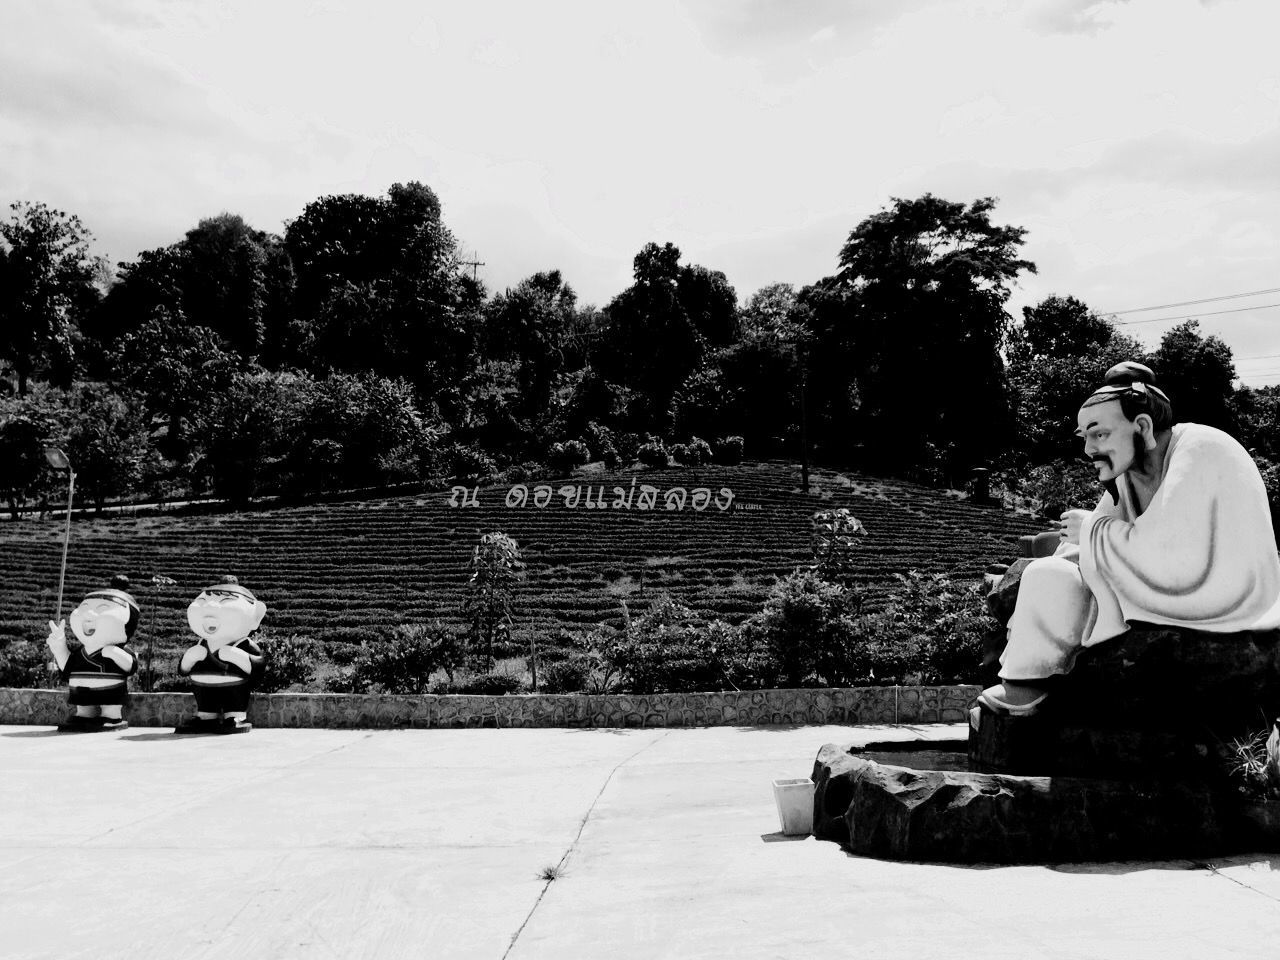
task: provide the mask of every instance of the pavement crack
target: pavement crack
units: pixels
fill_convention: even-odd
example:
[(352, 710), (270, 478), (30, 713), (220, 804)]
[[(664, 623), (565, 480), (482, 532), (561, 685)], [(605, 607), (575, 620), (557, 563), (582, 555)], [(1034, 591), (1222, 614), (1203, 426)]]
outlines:
[(1214, 864), (1206, 862), (1202, 862), (1197, 864), (1207, 869), (1215, 876), (1227, 880), (1253, 892), (1267, 899), (1280, 903), (1280, 898), (1252, 886), (1220, 871)]
[(618, 762), (609, 772), (597, 793), (583, 816), (573, 839), (561, 858), (551, 870), (528, 914), (515, 932), (502, 956), (502, 960), (506, 960), (516, 945), (520, 937), (545, 897), (551, 885), (561, 874), (563, 867), (577, 848), (583, 832), (601, 797), (619, 769), (640, 754), (656, 744), (669, 735), (671, 731), (667, 730)]

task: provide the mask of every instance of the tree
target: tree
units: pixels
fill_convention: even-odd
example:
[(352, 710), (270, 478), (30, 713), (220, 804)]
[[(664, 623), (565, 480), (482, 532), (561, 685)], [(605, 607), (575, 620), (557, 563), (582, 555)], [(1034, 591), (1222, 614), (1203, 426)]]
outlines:
[(528, 417), (547, 410), (556, 378), (564, 370), (566, 336), (574, 320), (576, 295), (557, 270), (535, 274), (519, 283), (515, 288), (493, 298), (486, 311), (485, 355), (491, 360), (503, 360), (515, 363), (515, 377), (518, 390), (517, 411)]
[(1280, 386), (1269, 385), (1257, 388), (1242, 387), (1235, 392), (1233, 399), (1233, 417), (1239, 429), (1239, 439), (1247, 449), (1273, 463), (1280, 462)]
[(952, 475), (994, 454), (1008, 441), (1011, 427), (1001, 350), (1010, 321), (1004, 307), (1018, 273), (1036, 268), (1018, 255), (1026, 230), (991, 223), (995, 200), (987, 197), (966, 206), (926, 194), (915, 200), (894, 199), (892, 207), (867, 218), (852, 231), (839, 256), (840, 270), (800, 296), (811, 308), (811, 375), (828, 448), (845, 448), (854, 436), (862, 447), (862, 458), (888, 469), (917, 469), (935, 464)]
[(289, 462), (292, 481), (299, 489), (320, 489), (376, 485), (419, 478), (422, 466), (436, 442), (437, 432), (430, 427), (415, 402), (411, 384), (365, 372), (359, 375), (336, 373), (310, 383), (301, 393), (296, 426), (291, 432)]
[(1158, 349), (1150, 355), (1149, 363), (1160, 385), (1171, 398), (1176, 420), (1201, 423), (1235, 433), (1237, 429), (1232, 402), (1234, 391), (1235, 370), (1231, 350), (1219, 337), (1212, 335), (1205, 337), (1200, 332), (1198, 320), (1189, 320), (1175, 326), (1165, 333)]
[(453, 392), (474, 363), (476, 316), (482, 297), (478, 287), (460, 274), (456, 241), (441, 220), (441, 206), (434, 192), (421, 183), (393, 184), (386, 198), (346, 195), (323, 197), (311, 203), (286, 227), (285, 242), (296, 276), (296, 309), (303, 351), (311, 370), (368, 371), (411, 380), (425, 399)]
[(509, 640), (512, 621), (511, 603), (516, 585), (524, 567), (517, 542), (506, 534), (496, 532), (482, 535), (479, 543), (474, 549), (468, 568), (470, 573), (463, 605), (463, 612), (469, 624), (469, 645), (473, 654), (483, 649), (482, 659), (490, 665), (493, 661), (495, 642)]
[(239, 215), (225, 213), (201, 220), (196, 227), (188, 231), (182, 244), (185, 255), (182, 306), (192, 325), (210, 328), (223, 336), (229, 346), (246, 358), (258, 358), (269, 348), (280, 354), (290, 320), (292, 269), (280, 238), (251, 228)]
[(134, 398), (127, 398), (104, 388), (99, 384), (78, 384), (67, 397), (72, 416), (65, 449), (76, 471), (78, 489), (101, 510), (106, 500), (134, 493), (153, 454), (142, 404)]
[(119, 275), (86, 328), (108, 358), (99, 368), (106, 374), (112, 347), (159, 310), (183, 316), (190, 325), (214, 330), (229, 348), (244, 358), (278, 364), (296, 359), (298, 334), (293, 318), (293, 271), (281, 237), (253, 229), (239, 215), (224, 213), (200, 221), (179, 243), (141, 253), (135, 262), (120, 264)]
[[(635, 389), (647, 402), (642, 410), (633, 400), (634, 427), (666, 430), (672, 398), (680, 384), (701, 365), (707, 351), (707, 339), (697, 325), (700, 321), (712, 326), (723, 322), (723, 297), (733, 292), (707, 272), (689, 276), (679, 264), (680, 250), (670, 243), (659, 246), (653, 242), (646, 244), (633, 260), (634, 283), (611, 301), (606, 310), (606, 328), (589, 355), (591, 365), (609, 381)], [(681, 277), (686, 277), (684, 288), (689, 304), (681, 300)], [(690, 306), (701, 321), (690, 316)]]
[(33, 499), (42, 497), (52, 486), (52, 476), (44, 454), (45, 446), (60, 441), (66, 430), (67, 420), (65, 405), (61, 391), (39, 385), (27, 395), (18, 397), (0, 397), (0, 493), (8, 504), (13, 518), (17, 520), (22, 506)]
[(1142, 360), (1145, 354), (1137, 340), (1120, 333), (1112, 322), (1098, 315), (1074, 297), (1051, 296), (1032, 306), (1023, 308), (1023, 321), (1010, 332), (1008, 378), (1013, 393), (1017, 423), (1015, 447), (1017, 455), (1033, 465), (1078, 458), (1081, 449), (1074, 434), (1077, 410), (1091, 391), (1101, 384), (1108, 368), (1124, 360)]
[(124, 337), (114, 353), (112, 382), (141, 396), (150, 415), (168, 427), (160, 448), (170, 458), (181, 461), (187, 454), (187, 428), (205, 406), (216, 398), (217, 393), (228, 386), (240, 362), (215, 332), (206, 328), (191, 326), (180, 312), (157, 308), (150, 318)]
[(77, 217), (39, 203), (19, 202), (11, 204), (11, 218), (0, 226), (0, 334), (0, 355), (17, 373), (19, 394), (25, 396), (30, 378), (41, 370), (69, 383), (74, 365), (73, 333), (77, 324), (100, 298), (99, 285), (105, 277), (105, 263), (90, 253), (89, 246), (92, 236)]

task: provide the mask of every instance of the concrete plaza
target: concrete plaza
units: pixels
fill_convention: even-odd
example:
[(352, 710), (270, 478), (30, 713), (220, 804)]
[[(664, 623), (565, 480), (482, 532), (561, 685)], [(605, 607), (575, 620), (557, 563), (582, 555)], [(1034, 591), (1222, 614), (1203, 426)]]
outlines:
[(240, 737), (189, 737), (147, 727), (94, 735), (60, 735), (47, 728), (0, 725), (0, 958), (208, 960), (215, 958), (674, 958), (1096, 958), (1103, 960), (1280, 957), (1280, 855), (1245, 855), (1211, 861), (1003, 867), (892, 863), (851, 856), (832, 843), (781, 837), (770, 781), (807, 776), (822, 743), (963, 736), (963, 727), (816, 727), (647, 730), (256, 730)]

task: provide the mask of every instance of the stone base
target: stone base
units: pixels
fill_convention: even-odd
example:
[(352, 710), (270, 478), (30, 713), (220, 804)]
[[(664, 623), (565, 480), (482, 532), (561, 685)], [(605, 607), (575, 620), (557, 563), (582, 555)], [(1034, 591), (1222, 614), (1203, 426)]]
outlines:
[(876, 762), (858, 755), (858, 750), (824, 745), (815, 763), (814, 833), (820, 838), (839, 841), (855, 853), (887, 859), (974, 863), (1068, 862), (1199, 857), (1221, 853), (1228, 844), (1213, 790), (1203, 784), (1162, 780), (1123, 780), (974, 773), (963, 770), (918, 770)]
[(1008, 717), (980, 707), (971, 714), (968, 755), (971, 768), (982, 772), (1032, 776), (1067, 776), (1126, 779), (1136, 777), (1213, 780), (1219, 768), (1218, 742), (1209, 731), (1170, 723), (1162, 727), (1095, 727), (1060, 719), (1049, 710), (1029, 717)]

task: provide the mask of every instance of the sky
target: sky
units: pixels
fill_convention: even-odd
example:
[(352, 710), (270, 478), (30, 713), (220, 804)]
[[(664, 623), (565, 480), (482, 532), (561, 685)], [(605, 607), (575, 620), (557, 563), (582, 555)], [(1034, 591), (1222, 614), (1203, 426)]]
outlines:
[(2, 0), (0, 21), (0, 204), (37, 200), (78, 215), (95, 236), (94, 250), (114, 263), (177, 241), (203, 218), (232, 211), (256, 228), (278, 233), (312, 200), (335, 193), (383, 195), (392, 183), (421, 180), (441, 197), (446, 222), (492, 292), (540, 270), (559, 269), (583, 302), (604, 305), (631, 282), (632, 258), (647, 241), (675, 243), (686, 261), (724, 272), (742, 301), (770, 282), (804, 285), (836, 271), (839, 249), (858, 222), (901, 199), (931, 193), (955, 202), (998, 197), (993, 220), (1028, 230), (1022, 254), (1039, 268), (1019, 281), (1009, 305), (1012, 315), (1052, 294), (1076, 296), (1152, 348), (1177, 320), (1193, 316), (1232, 348), (1244, 384), (1280, 383), (1280, 3), (1270, 0), (673, 0), (438, 3), (414, 0)]

